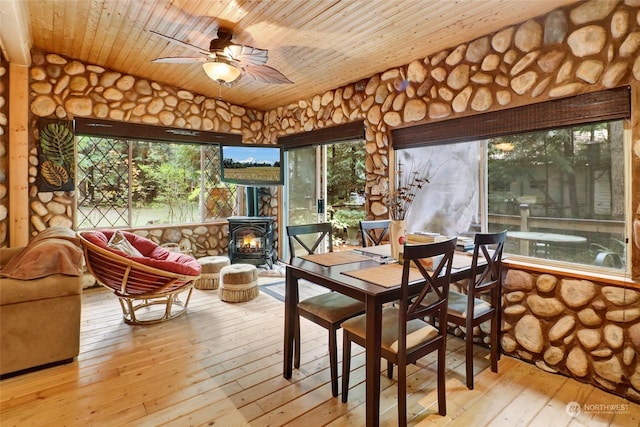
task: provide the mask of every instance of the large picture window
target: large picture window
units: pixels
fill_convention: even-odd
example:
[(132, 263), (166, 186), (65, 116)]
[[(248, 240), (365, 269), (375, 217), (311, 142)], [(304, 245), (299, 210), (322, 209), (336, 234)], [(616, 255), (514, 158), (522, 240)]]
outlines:
[[(416, 200), (422, 204), (411, 208), (409, 227), (416, 231), (432, 231), (450, 235), (464, 236), (475, 232), (508, 230), (505, 252), (514, 259), (525, 256), (528, 261), (576, 267), (580, 269), (597, 268), (626, 273), (630, 224), (629, 178), (630, 148), (625, 143), (625, 122), (631, 117), (630, 87), (621, 87), (603, 91), (589, 93), (502, 110), (391, 130), (393, 147), (397, 158), (405, 162), (430, 162), (443, 165)], [(437, 197), (444, 189), (451, 197)]]
[(430, 181), (417, 196), (408, 217), (409, 231), (422, 231), (463, 236), (482, 230), (495, 231), (508, 230), (505, 250), (507, 254), (568, 263), (624, 270), (626, 266), (626, 251), (625, 168), (623, 120), (601, 122), (459, 143), (429, 145), (398, 150), (395, 157), (403, 164), (417, 164), (428, 171)]
[(619, 120), (489, 139), (487, 145), (487, 200), (488, 226), (490, 230), (509, 229), (505, 252), (566, 262), (622, 269), (625, 265), (626, 254), (625, 233), (625, 190), (623, 121)]

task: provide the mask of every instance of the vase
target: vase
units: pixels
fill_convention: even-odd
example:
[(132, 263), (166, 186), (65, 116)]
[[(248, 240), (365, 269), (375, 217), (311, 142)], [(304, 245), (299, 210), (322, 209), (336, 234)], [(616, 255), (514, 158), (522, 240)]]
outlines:
[(402, 249), (406, 240), (406, 220), (395, 220), (391, 219), (388, 230), (390, 246), (391, 248), (391, 256), (395, 259), (401, 262), (401, 257)]

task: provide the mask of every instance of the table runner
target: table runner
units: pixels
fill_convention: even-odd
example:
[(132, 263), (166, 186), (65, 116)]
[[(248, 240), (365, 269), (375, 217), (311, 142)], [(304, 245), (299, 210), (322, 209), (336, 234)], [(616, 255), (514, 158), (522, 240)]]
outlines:
[[(403, 266), (396, 263), (392, 263), (363, 269), (347, 271), (342, 273), (343, 274), (372, 283), (384, 287), (389, 287), (400, 286), (402, 279), (402, 272)], [(423, 277), (417, 269), (411, 268), (409, 274), (409, 280), (410, 282), (422, 279)]]
[(350, 251), (342, 251), (340, 252), (332, 252), (320, 254), (313, 254), (301, 256), (300, 258), (328, 267), (338, 265), (356, 262), (371, 260), (371, 257), (363, 255)]

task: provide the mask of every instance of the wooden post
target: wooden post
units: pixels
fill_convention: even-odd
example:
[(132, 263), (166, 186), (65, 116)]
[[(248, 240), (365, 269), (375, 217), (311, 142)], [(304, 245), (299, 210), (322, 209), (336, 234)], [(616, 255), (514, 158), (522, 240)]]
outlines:
[(29, 79), (29, 67), (9, 63), (9, 80), (10, 84), (9, 97), (9, 247), (26, 245), (29, 240), (29, 208), (28, 204), (29, 192), (28, 172), (29, 164), (28, 160), (29, 148), (29, 89), (28, 85)]
[[(521, 218), (520, 229), (522, 231), (528, 231), (528, 220), (530, 213), (530, 209), (528, 204), (519, 204)], [(521, 240), (520, 245), (520, 251), (522, 255), (529, 256), (529, 242), (526, 240)]]

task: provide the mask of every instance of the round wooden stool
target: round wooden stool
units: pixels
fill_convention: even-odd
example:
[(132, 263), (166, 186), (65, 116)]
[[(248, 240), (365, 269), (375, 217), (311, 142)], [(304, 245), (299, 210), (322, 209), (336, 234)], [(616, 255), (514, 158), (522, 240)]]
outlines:
[(232, 264), (222, 268), (220, 272), (220, 281), (219, 296), (222, 301), (231, 302), (246, 302), (258, 297), (259, 293), (257, 268), (253, 265), (247, 264)]
[(221, 256), (208, 256), (197, 259), (198, 263), (202, 266), (202, 270), (200, 278), (195, 281), (195, 289), (212, 290), (218, 289), (219, 283), (219, 274), (223, 267), (230, 265), (230, 261), (227, 257)]

